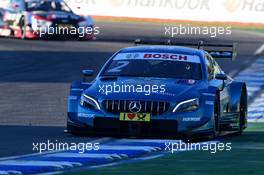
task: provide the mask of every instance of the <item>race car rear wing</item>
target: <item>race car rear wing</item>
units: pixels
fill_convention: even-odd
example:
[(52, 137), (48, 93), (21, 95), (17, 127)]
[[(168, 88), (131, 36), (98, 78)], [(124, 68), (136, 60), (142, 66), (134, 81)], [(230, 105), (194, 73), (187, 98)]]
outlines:
[(182, 46), (186, 46), (195, 47), (198, 49), (199, 49), (203, 50), (209, 53), (212, 57), (216, 58), (220, 58), (231, 59), (232, 61), (235, 60), (237, 54), (236, 51), (236, 43), (230, 44), (212, 44), (206, 43), (206, 44), (202, 41), (201, 41), (197, 43), (184, 43), (172, 42), (171, 40), (161, 41), (145, 41), (140, 39), (136, 39), (138, 40), (135, 40), (135, 45), (167, 45)]

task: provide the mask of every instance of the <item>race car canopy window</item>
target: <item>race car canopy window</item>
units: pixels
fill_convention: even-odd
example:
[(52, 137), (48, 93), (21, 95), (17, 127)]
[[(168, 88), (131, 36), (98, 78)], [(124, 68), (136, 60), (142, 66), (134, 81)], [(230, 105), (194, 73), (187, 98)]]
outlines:
[(108, 66), (103, 70), (102, 76), (124, 76), (147, 77), (153, 77), (170, 78), (185, 79), (189, 79), (200, 80), (202, 77), (200, 62), (200, 57), (193, 55), (183, 55), (168, 53), (121, 53), (116, 55)]
[(39, 1), (26, 1), (26, 10), (29, 11), (60, 11), (71, 12), (71, 10), (63, 1), (49, 0), (41, 0)]

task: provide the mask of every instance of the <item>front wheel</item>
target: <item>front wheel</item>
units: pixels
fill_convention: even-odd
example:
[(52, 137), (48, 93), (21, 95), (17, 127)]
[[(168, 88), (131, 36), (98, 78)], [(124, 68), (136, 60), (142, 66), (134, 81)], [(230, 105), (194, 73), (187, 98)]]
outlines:
[(26, 34), (26, 26), (25, 17), (22, 17), (21, 22), (20, 28), (21, 34), (21, 39), (23, 40), (27, 39)]
[(212, 139), (214, 139), (219, 136), (220, 130), (220, 126), (219, 122), (220, 118), (220, 110), (218, 98), (216, 98), (214, 104), (214, 110), (213, 125), (213, 130), (211, 136)]

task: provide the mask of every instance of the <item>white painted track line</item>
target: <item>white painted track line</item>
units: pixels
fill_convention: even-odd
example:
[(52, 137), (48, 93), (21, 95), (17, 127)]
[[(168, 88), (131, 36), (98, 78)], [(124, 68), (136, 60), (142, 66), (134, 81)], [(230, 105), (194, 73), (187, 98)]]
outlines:
[(46, 157), (67, 157), (72, 158), (70, 157), (77, 158), (97, 158), (114, 159), (120, 159), (126, 156), (122, 154), (123, 155), (113, 154), (106, 154), (90, 153), (56, 153), (54, 154), (50, 154), (43, 156)]
[(123, 146), (117, 145), (104, 145), (100, 147), (100, 149), (107, 150), (127, 150), (134, 151), (132, 150), (137, 151), (145, 151), (149, 152), (156, 151), (160, 150), (161, 148), (154, 147), (148, 146), (129, 146), (121, 145)]
[(10, 170), (11, 171), (0, 171), (0, 175), (22, 175), (22, 172), (18, 171), (14, 171)]
[(264, 44), (263, 44), (255, 51), (254, 55), (259, 55), (263, 53), (264, 51)]
[(70, 168), (77, 166), (81, 166), (83, 164), (71, 162), (55, 161), (38, 161), (18, 160), (9, 160), (7, 161), (2, 161), (1, 160), (0, 165), (9, 165), (16, 166), (20, 165), (25, 166), (45, 166), (59, 168), (59, 169)]

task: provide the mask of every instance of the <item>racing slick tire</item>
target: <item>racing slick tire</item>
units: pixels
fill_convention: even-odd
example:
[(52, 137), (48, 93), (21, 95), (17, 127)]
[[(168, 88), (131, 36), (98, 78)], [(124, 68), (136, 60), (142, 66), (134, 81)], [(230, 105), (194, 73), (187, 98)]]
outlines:
[(218, 96), (216, 96), (214, 104), (214, 113), (213, 122), (213, 126), (211, 136), (211, 137), (209, 138), (214, 139), (219, 136), (220, 130), (220, 107), (219, 100)]
[(238, 125), (238, 130), (236, 134), (237, 135), (241, 135), (243, 133), (245, 122), (246, 117), (247, 113), (247, 97), (245, 95), (241, 95), (239, 106), (239, 110)]
[(211, 130), (207, 132), (200, 135), (200, 134), (189, 137), (188, 136), (188, 140), (196, 141), (209, 140), (207, 139), (212, 140), (216, 138), (220, 135), (220, 111), (219, 96), (216, 95), (214, 102), (214, 112), (212, 120), (212, 126), (213, 126)]
[(20, 26), (21, 34), (21, 38), (22, 40), (26, 40), (27, 39), (26, 34), (26, 26), (25, 17), (22, 17), (21, 20)]

